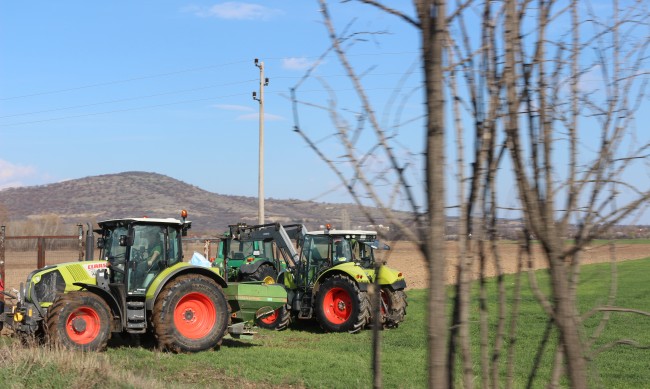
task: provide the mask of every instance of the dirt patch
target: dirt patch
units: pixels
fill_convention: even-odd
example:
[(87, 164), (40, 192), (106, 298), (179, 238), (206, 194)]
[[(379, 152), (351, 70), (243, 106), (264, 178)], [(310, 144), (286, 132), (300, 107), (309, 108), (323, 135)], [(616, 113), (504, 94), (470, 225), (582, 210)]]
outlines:
[[(385, 260), (387, 265), (404, 273), (407, 283), (407, 289), (418, 289), (427, 287), (427, 272), (425, 260), (413, 242), (396, 242), (391, 245), (391, 250), (386, 252)], [(650, 244), (617, 244), (615, 251), (617, 261), (621, 261), (645, 258), (650, 256)], [(499, 242), (499, 249), (503, 273), (510, 274), (517, 272), (518, 245), (511, 242)], [(584, 252), (581, 259), (583, 264), (608, 262), (611, 257), (609, 245), (593, 245)], [(456, 242), (448, 242), (446, 247), (448, 262), (446, 281), (451, 284), (456, 282), (457, 252)], [(542, 269), (547, 267), (540, 250), (539, 246), (535, 246), (533, 252), (533, 269)], [(490, 258), (486, 266), (486, 272), (489, 277), (497, 274), (493, 259)], [(479, 275), (478, 264), (472, 273), (475, 278)]]

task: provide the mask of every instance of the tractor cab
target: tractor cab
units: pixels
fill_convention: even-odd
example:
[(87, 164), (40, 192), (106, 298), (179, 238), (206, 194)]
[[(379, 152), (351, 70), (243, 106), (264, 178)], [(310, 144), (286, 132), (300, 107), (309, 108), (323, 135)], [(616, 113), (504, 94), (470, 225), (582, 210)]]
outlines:
[(191, 226), (191, 222), (181, 221), (176, 219), (134, 218), (132, 219), (121, 219), (104, 221), (99, 223), (100, 229), (96, 230), (100, 235), (97, 245), (100, 250), (100, 259), (108, 261), (110, 270), (110, 284), (125, 285), (126, 296), (144, 296), (148, 287), (161, 271), (182, 261), (182, 245), (181, 238)]
[(275, 268), (280, 268), (281, 261), (276, 254), (274, 249), (272, 240), (256, 240), (254, 241), (240, 240), (229, 234), (225, 234), (223, 239), (219, 242), (218, 254), (217, 261), (227, 261), (227, 277), (229, 281), (248, 281), (256, 279), (254, 278), (246, 277), (250, 274), (255, 272), (255, 268), (251, 271), (245, 272), (248, 267), (268, 263)]
[[(305, 235), (298, 266), (300, 268), (297, 275), (297, 280), (300, 285), (308, 287), (313, 285), (322, 272), (338, 265), (349, 263), (368, 269), (372, 268), (374, 264), (373, 248), (380, 248), (376, 232), (372, 231), (346, 230), (329, 230), (310, 232)], [(388, 248), (385, 244), (381, 248)]]

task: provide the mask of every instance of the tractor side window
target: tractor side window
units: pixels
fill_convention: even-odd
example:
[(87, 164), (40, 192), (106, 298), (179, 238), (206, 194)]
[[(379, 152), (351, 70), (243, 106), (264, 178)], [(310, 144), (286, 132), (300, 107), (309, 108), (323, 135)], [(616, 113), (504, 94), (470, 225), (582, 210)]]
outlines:
[(275, 257), (273, 247), (273, 242), (271, 241), (264, 241), (260, 247), (261, 251), (260, 256), (269, 259), (274, 259)]

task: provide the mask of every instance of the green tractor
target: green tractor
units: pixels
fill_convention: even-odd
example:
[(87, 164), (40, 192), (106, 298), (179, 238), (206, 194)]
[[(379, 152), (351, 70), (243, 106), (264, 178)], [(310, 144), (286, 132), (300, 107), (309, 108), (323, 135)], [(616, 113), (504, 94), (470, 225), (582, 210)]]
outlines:
[[(235, 236), (240, 244), (274, 240), (287, 266), (275, 280), (286, 287), (288, 292), (288, 303), (270, 315), (258, 319), (258, 325), (265, 328), (281, 330), (289, 325), (291, 317), (298, 319), (317, 319), (323, 329), (329, 332), (357, 332), (371, 323), (370, 300), (368, 294), (371, 283), (377, 282), (380, 288), (381, 301), (380, 312), (380, 322), (384, 328), (395, 328), (403, 321), (406, 313), (407, 299), (405, 291), (406, 283), (402, 273), (386, 266), (375, 267), (374, 250), (390, 248), (386, 245), (379, 244), (376, 231), (344, 230), (333, 230), (329, 227), (323, 231), (308, 232), (303, 226), (296, 228), (294, 224), (288, 230), (278, 223), (258, 226), (246, 226), (240, 225)], [(293, 243), (301, 249), (299, 255)]]
[(224, 234), (219, 244), (216, 265), (225, 269), (228, 281), (236, 282), (247, 281), (265, 281), (277, 279), (278, 274), (287, 269), (287, 262), (284, 257), (286, 254), (285, 247), (277, 243), (295, 239), (301, 232), (304, 226), (297, 224), (281, 226), (277, 223), (250, 226), (246, 224), (229, 225), (229, 231)]
[(254, 320), (272, 313), (286, 304), (286, 291), (280, 286), (261, 283), (228, 284), (217, 268), (194, 266), (183, 261), (181, 238), (191, 226), (191, 222), (185, 220), (187, 213), (183, 211), (181, 220), (174, 219), (134, 218), (108, 220), (99, 223), (97, 246), (100, 250), (100, 260), (59, 264), (36, 270), (29, 274), (26, 284), (22, 284), (7, 322), (22, 339), (34, 338), (73, 349), (90, 350), (103, 350), (113, 333), (144, 335), (152, 335), (160, 349), (176, 352), (195, 352), (218, 347), (227, 332), (236, 337), (249, 334)]

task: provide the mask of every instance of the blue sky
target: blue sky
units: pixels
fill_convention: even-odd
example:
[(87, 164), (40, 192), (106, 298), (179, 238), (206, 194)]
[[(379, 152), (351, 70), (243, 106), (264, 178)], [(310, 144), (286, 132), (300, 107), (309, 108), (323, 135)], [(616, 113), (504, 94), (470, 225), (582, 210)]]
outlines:
[[(202, 1), (184, 2), (139, 1), (133, 2), (42, 1), (29, 3), (1, 2), (0, 12), (0, 187), (41, 184), (93, 175), (137, 170), (161, 173), (214, 192), (257, 197), (258, 103), (252, 99), (251, 92), (258, 89), (259, 69), (254, 66), (254, 57), (263, 61), (271, 84), (265, 89), (266, 197), (350, 201), (342, 190), (323, 198), (319, 195), (339, 185), (338, 181), (294, 132), (290, 101), (284, 96), (329, 44), (316, 1), (268, 1), (256, 3)], [(357, 65), (369, 68), (368, 87), (391, 88), (402, 72), (417, 57), (417, 35), (393, 18), (361, 6), (334, 6), (336, 19), (342, 27), (358, 16), (354, 28), (387, 32), (378, 40), (357, 46), (352, 57)], [(317, 72), (344, 100), (350, 86), (340, 86), (342, 71), (330, 57)], [(326, 95), (322, 86), (305, 87), (304, 98), (323, 100)], [(334, 130), (323, 127), (323, 137)], [(304, 125), (311, 125), (309, 118), (303, 118)], [(383, 92), (375, 96), (383, 100)]]
[[(317, 1), (275, 0), (254, 2), (216, 1), (131, 1), (92, 2), (68, 1), (0, 2), (0, 186), (37, 185), (90, 176), (136, 170), (161, 173), (216, 193), (257, 197), (258, 113), (259, 105), (250, 95), (259, 88), (259, 70), (253, 62), (256, 57), (264, 62), (269, 84), (265, 91), (265, 193), (267, 198), (352, 202), (336, 177), (292, 129), (294, 123), (288, 94), (290, 90), (330, 44)], [(410, 178), (418, 197), (423, 192), (420, 153), (423, 149), (421, 77), (417, 63), (419, 40), (415, 30), (393, 16), (359, 4), (333, 2), (329, 5), (338, 30), (373, 32), (358, 37), (362, 40), (349, 47), (349, 59), (364, 74), (363, 82), (383, 124), (409, 122), (399, 132), (400, 156), (414, 161)], [(314, 73), (316, 77), (299, 88), (299, 99), (325, 105), (333, 92), (340, 108), (357, 109), (351, 87), (335, 57), (328, 55)], [(335, 160), (340, 150), (328, 148), (334, 128), (326, 114), (317, 109), (301, 108), (300, 123)], [(638, 132), (647, 139), (648, 110), (642, 110)], [(503, 206), (516, 206), (514, 191), (504, 190)], [(390, 4), (412, 12), (412, 1), (398, 0)], [(640, 165), (634, 175), (650, 181), (647, 166)], [(398, 97), (392, 93), (399, 84), (402, 91)], [(506, 188), (513, 186), (504, 178)]]

